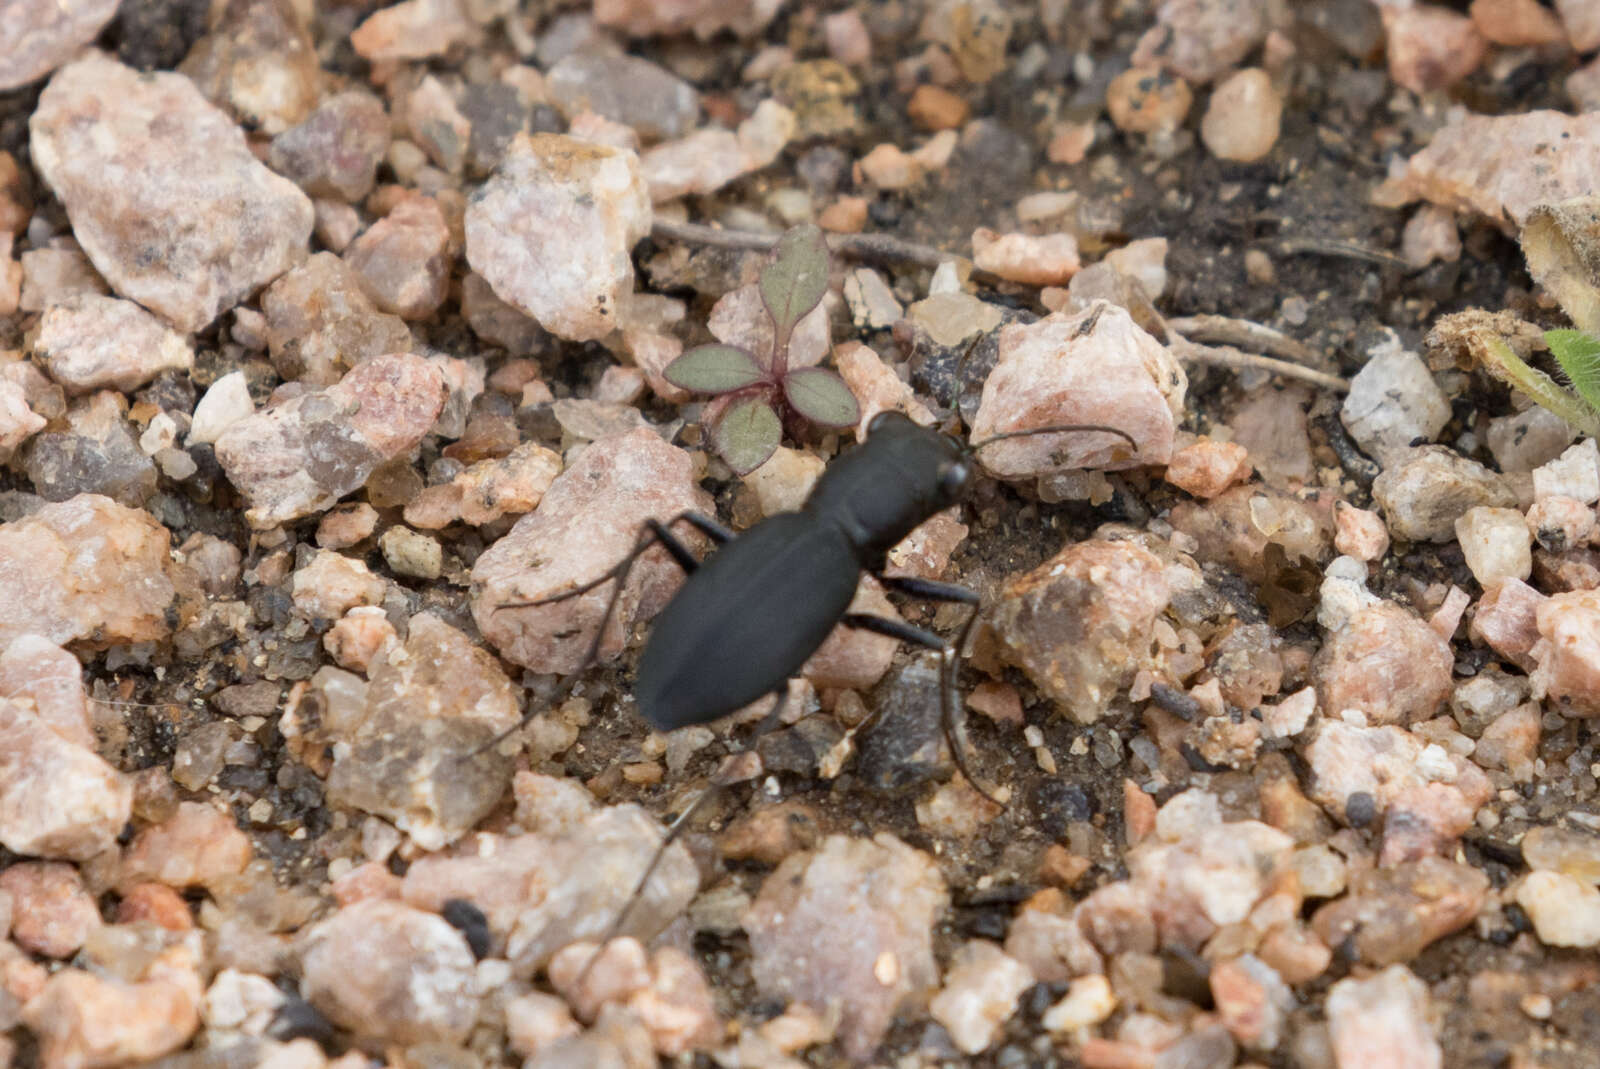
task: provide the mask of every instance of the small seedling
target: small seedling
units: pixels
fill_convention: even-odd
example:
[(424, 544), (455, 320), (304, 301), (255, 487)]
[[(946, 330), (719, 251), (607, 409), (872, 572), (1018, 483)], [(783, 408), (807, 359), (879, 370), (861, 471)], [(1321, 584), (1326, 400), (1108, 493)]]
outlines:
[(738, 475), (746, 474), (763, 464), (779, 446), (784, 428), (803, 421), (827, 428), (853, 427), (860, 419), (860, 407), (844, 380), (834, 371), (817, 367), (789, 368), (789, 346), (796, 324), (821, 302), (828, 284), (828, 250), (819, 227), (808, 224), (789, 229), (779, 240), (773, 260), (760, 274), (758, 289), (773, 328), (771, 352), (759, 355), (735, 345), (709, 344), (686, 351), (663, 371), (666, 380), (682, 389), (715, 396), (703, 421), (712, 447)]

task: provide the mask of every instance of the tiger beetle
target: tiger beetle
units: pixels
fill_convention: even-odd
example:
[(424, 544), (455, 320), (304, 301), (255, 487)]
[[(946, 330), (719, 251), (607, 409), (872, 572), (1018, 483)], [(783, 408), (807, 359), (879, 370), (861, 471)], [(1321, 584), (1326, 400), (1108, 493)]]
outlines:
[[(1093, 424), (1058, 425), (1001, 433), (974, 444), (917, 424), (901, 412), (885, 410), (869, 422), (867, 440), (825, 469), (800, 511), (773, 515), (738, 535), (710, 517), (688, 511), (664, 523), (652, 518), (629, 554), (613, 568), (588, 583), (536, 601), (505, 603), (503, 610), (565, 601), (613, 580), (621, 593), (635, 559), (659, 541), (690, 577), (655, 620), (636, 672), (635, 698), (640, 714), (655, 730), (666, 731), (717, 720), (771, 693), (776, 699), (751, 736), (750, 748), (781, 721), (788, 692), (787, 684), (838, 624), (890, 636), (939, 653), (941, 726), (956, 767), (981, 795), (1001, 805), (970, 773), (956, 683), (962, 650), (977, 618), (978, 593), (959, 584), (885, 574), (887, 552), (927, 519), (960, 501), (972, 481), (976, 451), (1001, 440), (1048, 433), (1097, 432), (1119, 436), (1137, 450), (1133, 437), (1118, 428)], [(954, 642), (904, 621), (848, 611), (863, 572), (889, 588), (919, 599), (968, 605), (971, 609)], [(714, 783), (677, 817), (640, 881), (635, 896), (646, 886), (667, 846), (721, 783)], [(681, 521), (699, 530), (719, 548), (701, 562), (670, 529)], [(615, 593), (608, 603), (582, 665), (593, 663), (617, 602)], [(621, 929), (632, 899), (611, 929), (613, 937)]]

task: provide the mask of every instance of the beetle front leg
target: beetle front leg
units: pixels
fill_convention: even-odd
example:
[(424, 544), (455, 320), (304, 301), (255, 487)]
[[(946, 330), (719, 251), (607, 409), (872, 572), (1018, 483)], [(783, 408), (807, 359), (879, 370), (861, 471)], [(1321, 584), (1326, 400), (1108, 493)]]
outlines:
[[(981, 796), (999, 806), (1005, 805), (976, 779), (966, 759), (969, 746), (957, 694), (957, 680), (961, 649), (977, 616), (976, 608), (960, 632), (959, 641), (952, 643), (931, 631), (902, 621), (858, 613), (847, 613), (841, 622), (848, 626), (872, 631), (939, 652), (941, 660), (940, 688), (942, 729), (958, 771)], [(965, 588), (917, 579), (918, 584), (926, 583), (960, 592), (962, 596), (950, 598), (976, 606), (978, 594)]]

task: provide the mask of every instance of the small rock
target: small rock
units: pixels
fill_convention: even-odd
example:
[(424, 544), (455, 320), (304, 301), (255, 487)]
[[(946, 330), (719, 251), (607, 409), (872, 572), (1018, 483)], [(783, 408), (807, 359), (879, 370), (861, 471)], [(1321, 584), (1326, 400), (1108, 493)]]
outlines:
[(1040, 1022), (1049, 1032), (1071, 1034), (1082, 1028), (1090, 1027), (1107, 1019), (1116, 1009), (1118, 1001), (1109, 981), (1102, 975), (1089, 975), (1073, 980), (1065, 995), (1047, 1010)]
[(0, 462), (8, 460), (16, 449), (47, 425), (47, 421), (41, 416), (32, 411), (27, 402), (27, 393), (23, 387), (11, 381), (0, 380)]
[(1506, 578), (1527, 579), (1532, 571), (1531, 536), (1523, 515), (1517, 509), (1480, 507), (1470, 509), (1455, 521), (1455, 531), (1468, 567), (1480, 584), (1486, 588), (1493, 582)]
[(128, 888), (123, 892), (117, 909), (116, 920), (118, 924), (134, 924), (147, 921), (172, 932), (187, 932), (195, 927), (188, 905), (179, 893), (163, 884), (141, 883)]
[(695, 132), (685, 137), (654, 146), (642, 154), (640, 167), (652, 203), (659, 204), (689, 195), (706, 195), (717, 191), (750, 169), (737, 136), (728, 130), (711, 128)]
[(1600, 497), (1600, 452), (1593, 438), (1586, 438), (1564, 451), (1560, 456), (1541, 465), (1533, 470), (1533, 484), (1535, 500), (1540, 501), (1556, 496), (1564, 496), (1592, 506)]
[(1409, 159), (1401, 173), (1387, 180), (1374, 193), (1374, 202), (1391, 208), (1422, 198), (1458, 214), (1480, 213), (1510, 232), (1520, 227), (1534, 205), (1557, 202), (1589, 193), (1600, 174), (1599, 112), (1570, 116), (1556, 111), (1538, 110), (1502, 116), (1488, 116), (1464, 112), (1433, 134), (1427, 148)]
[(617, 29), (632, 38), (653, 37), (692, 32), (702, 41), (708, 40), (720, 31), (727, 30), (744, 39), (756, 35), (770, 23), (781, 6), (780, 0), (690, 0), (663, 4), (655, 0), (596, 0), (593, 11), (594, 20), (598, 25)]
[(1233, 442), (1203, 439), (1174, 452), (1165, 472), (1166, 481), (1195, 496), (1203, 498), (1215, 497), (1231, 486), (1249, 480), (1252, 470), (1247, 449)]
[(463, 170), (472, 124), (460, 111), (452, 94), (438, 78), (427, 74), (411, 93), (406, 102), (405, 112), (411, 138), (439, 168), (450, 174), (460, 174)]
[(811, 453), (780, 446), (768, 460), (744, 477), (743, 481), (754, 494), (762, 516), (769, 517), (780, 513), (799, 511), (825, 467), (824, 460)]
[(1027, 966), (1010, 957), (995, 944), (984, 940), (972, 940), (962, 945), (953, 957), (942, 988), (929, 1004), (929, 1015), (944, 1027), (959, 1050), (972, 1056), (989, 1048), (999, 1036), (1004, 1023), (1015, 1011), (1019, 997), (1035, 982)]
[(867, 1059), (881, 1041), (901, 1001), (932, 989), (939, 975), (932, 951), (932, 926), (949, 902), (943, 881), (929, 858), (884, 832), (870, 840), (830, 836), (817, 851), (789, 856), (766, 880), (743, 922), (750, 939), (752, 972), (759, 989), (767, 996), (801, 1000), (819, 1009), (840, 1008), (839, 1041), (848, 1058)]
[(974, 264), (980, 269), (991, 272), (1005, 279), (1032, 285), (1064, 285), (1079, 269), (1077, 241), (1070, 233), (1058, 233), (1040, 236), (1017, 233), (1000, 234), (986, 228), (973, 231)]
[(1425, 446), (1394, 453), (1373, 485), (1373, 497), (1383, 512), (1392, 535), (1410, 541), (1448, 542), (1455, 537), (1455, 522), (1471, 509), (1479, 506), (1507, 508), (1517, 505), (1516, 495), (1503, 477), (1443, 446)]
[[(124, 415), (125, 400), (116, 392), (103, 390), (73, 404), (67, 413), (66, 426), (59, 430), (47, 429), (31, 438), (20, 465), (38, 494), (47, 500), (60, 502), (81, 494), (103, 495), (130, 507), (144, 504), (156, 490), (157, 478), (156, 467), (134, 436), (133, 428)], [(157, 439), (152, 445), (156, 451), (171, 443), (171, 437), (164, 443)]]
[(711, 988), (696, 960), (684, 951), (672, 946), (663, 946), (652, 953), (646, 985), (633, 992), (625, 1005), (649, 1030), (657, 1054), (670, 1058), (713, 1047), (723, 1038), (724, 1028), (717, 1012)]
[(1384, 7), (1382, 11), (1386, 32), (1386, 51), (1390, 75), (1394, 82), (1418, 94), (1448, 88), (1471, 74), (1483, 60), (1488, 45), (1469, 17), (1438, 5), (1420, 3), (1409, 7)]
[[(641, 429), (595, 441), (550, 486), (537, 508), (479, 557), (471, 572), (475, 586), (474, 617), (483, 635), (510, 661), (538, 671), (570, 672), (578, 670), (613, 592), (604, 584), (587, 594), (538, 607), (499, 611), (504, 602), (537, 600), (598, 577), (629, 553), (646, 518), (668, 520), (685, 511), (714, 512), (711, 500), (695, 483), (689, 455), (665, 443), (651, 431)], [(658, 614), (682, 580), (682, 571), (669, 559), (649, 554), (636, 563), (598, 654), (603, 660), (617, 656), (634, 624)]]
[(1185, 79), (1153, 67), (1135, 66), (1113, 78), (1106, 89), (1106, 107), (1117, 129), (1130, 133), (1149, 134), (1174, 131), (1182, 124), (1193, 102), (1193, 93)]
[(216, 442), (216, 456), (231, 481), (252, 504), (246, 515), (256, 527), (271, 527), (328, 508), (345, 494), (360, 487), (379, 465), (411, 450), (432, 426), (446, 401), (442, 374), (435, 365), (405, 352), (367, 359), (333, 386), (307, 393), (233, 424)]
[(0, 655), (0, 699), (32, 701), (35, 715), (63, 739), (92, 751), (97, 745), (90, 718), (82, 680), (82, 669), (77, 657), (40, 635), (24, 634), (12, 640)]
[(147, 828), (136, 837), (124, 859), (119, 879), (123, 887), (145, 882), (157, 882), (180, 890), (196, 887), (219, 889), (245, 870), (253, 855), (253, 848), (248, 837), (236, 826), (229, 815), (209, 804), (194, 802), (180, 802), (175, 817)]
[(236, 371), (218, 378), (200, 399), (195, 408), (187, 441), (189, 445), (214, 443), (227, 429), (254, 413), (255, 409), (249, 391), (247, 378), (243, 371)]
[(368, 673), (374, 660), (390, 642), (397, 641), (397, 632), (380, 607), (374, 606), (361, 606), (352, 609), (337, 621), (323, 636), (323, 646), (340, 667), (363, 674)]
[(907, 116), (921, 129), (932, 132), (949, 129), (957, 129), (964, 124), (970, 112), (967, 101), (946, 89), (930, 84), (921, 84), (913, 93), (907, 105)]
[(1538, 603), (1534, 611), (1539, 637), (1529, 654), (1538, 664), (1531, 675), (1535, 697), (1553, 701), (1568, 716), (1600, 716), (1600, 590), (1583, 590), (1555, 594)]
[(296, 611), (311, 620), (335, 620), (357, 606), (382, 604), (386, 589), (384, 581), (372, 573), (364, 561), (329, 550), (319, 550), (306, 564), (295, 571), (289, 591)]
[(1106, 713), (1120, 689), (1130, 683), (1138, 670), (1150, 667), (1147, 635), (1172, 596), (1163, 566), (1153, 554), (1133, 542), (1094, 540), (1070, 545), (1034, 571), (1008, 579), (986, 623), (1000, 646), (999, 656), (1023, 669), (1038, 687), (1080, 723), (1092, 723)]
[(1381, 517), (1375, 512), (1354, 507), (1343, 501), (1338, 501), (1335, 506), (1334, 516), (1336, 527), (1334, 546), (1338, 552), (1368, 563), (1381, 559), (1389, 547), (1389, 533)]
[(1030, 477), (1073, 468), (1116, 470), (1171, 461), (1177, 416), (1181, 413), (1188, 379), (1174, 358), (1121, 308), (1100, 301), (1076, 316), (1052, 315), (1029, 326), (1009, 325), (1000, 330), (998, 363), (986, 381), (970, 437), (976, 442), (997, 433), (1063, 423), (1087, 423), (1116, 427), (1138, 443), (1130, 456), (1126, 441), (1101, 432), (1080, 432), (1069, 438), (1049, 434), (997, 443), (978, 453), (983, 467), (1003, 478)]
[(1540, 709), (1538, 703), (1525, 703), (1499, 717), (1484, 729), (1474, 751), (1474, 761), (1485, 767), (1505, 770), (1516, 782), (1529, 782), (1534, 774), (1542, 727)]
[(179, 945), (158, 957), (138, 982), (98, 975), (73, 967), (53, 974), (42, 991), (23, 1006), (22, 1020), (38, 1039), (41, 1066), (98, 1069), (153, 1061), (186, 1045), (199, 1027), (202, 984), (192, 960), (192, 953)]
[(1483, 597), (1479, 600), (1469, 631), (1473, 640), (1488, 646), (1500, 655), (1515, 664), (1530, 669), (1534, 666), (1533, 650), (1540, 637), (1537, 622), (1537, 609), (1547, 598), (1517, 578), (1507, 578), (1487, 586)]
[(74, 244), (69, 248), (53, 248), (33, 249), (21, 254), (20, 259), (23, 275), (18, 307), (23, 311), (40, 311), (80, 294), (106, 294), (110, 289), (86, 256)]
[(1236, 959), (1214, 963), (1211, 969), (1208, 984), (1223, 1024), (1241, 1045), (1254, 1050), (1269, 1051), (1278, 1048), (1290, 1012), (1297, 1006), (1294, 993), (1274, 969), (1253, 955), (1247, 953)]
[(519, 695), (492, 656), (431, 613), (411, 617), (406, 643), (388, 645), (371, 665), (360, 718), (342, 727), (327, 784), (327, 800), (385, 818), (427, 850), (437, 850), (462, 836), (498, 803), (510, 778), (509, 763), (497, 752), (482, 746), (522, 721)]
[(905, 313), (881, 274), (869, 268), (857, 268), (846, 276), (843, 293), (856, 325), (868, 330), (886, 329), (892, 327)]
[(364, 291), (361, 277), (349, 265), (331, 253), (319, 252), (272, 284), (262, 295), (261, 303), (266, 319), (267, 340), (275, 368), (286, 378), (320, 386), (333, 385), (349, 369), (373, 357), (411, 350), (411, 333), (401, 318), (380, 311)]
[(517, 136), (497, 171), (468, 207), (465, 220), (467, 260), (501, 298), (559, 336), (573, 340), (594, 340), (617, 327), (619, 304), (632, 289), (631, 247), (647, 233), (651, 216), (648, 193), (635, 156), (630, 153), (559, 135)]
[(1415, 818), (1416, 830), (1445, 845), (1469, 826), (1477, 809), (1492, 793), (1486, 776), (1472, 763), (1395, 726), (1360, 727), (1333, 719), (1320, 720), (1303, 752), (1314, 773), (1312, 798), (1342, 819), (1349, 818), (1358, 795), (1373, 816), (1383, 816), (1396, 807)]
[(0, 29), (0, 91), (15, 89), (43, 77), (92, 42), (117, 13), (117, 2), (100, 1), (79, 5), (62, 5), (50, 2), (24, 2), (6, 10), (9, 17)]
[(370, 16), (350, 34), (350, 43), (357, 53), (370, 62), (423, 59), (444, 54), (456, 45), (471, 40), (477, 33), (460, 0), (403, 0), (399, 3), (381, 9)]
[(1235, 72), (1217, 85), (1213, 92), (1201, 125), (1201, 138), (1213, 155), (1221, 159), (1249, 163), (1262, 159), (1271, 151), (1279, 136), (1283, 102), (1268, 73), (1255, 67)]
[(305, 998), (331, 1021), (363, 1038), (398, 1044), (439, 1042), (459, 1045), (465, 1040), (477, 1016), (479, 997), (474, 981), (476, 963), (463, 935), (442, 918), (394, 901), (368, 900), (344, 908), (300, 936), (301, 989)]
[(1548, 9), (1531, 0), (1474, 0), (1470, 7), (1470, 15), (1477, 30), (1491, 43), (1510, 47), (1539, 46), (1553, 45), (1564, 41), (1567, 37), (1561, 21)]
[(448, 251), (450, 233), (443, 214), (434, 198), (419, 195), (406, 197), (350, 245), (344, 259), (357, 274), (364, 292), (380, 310), (411, 320), (429, 318), (441, 306), (447, 293), (451, 260)]
[(193, 352), (185, 340), (133, 302), (95, 295), (80, 295), (47, 310), (40, 321), (34, 352), (42, 358), (50, 374), (73, 394), (108, 388), (130, 393), (168, 370), (187, 372), (193, 365)]
[(699, 112), (699, 95), (691, 85), (653, 62), (632, 56), (594, 52), (577, 52), (564, 57), (547, 71), (546, 85), (550, 100), (568, 119), (582, 112), (593, 112), (634, 129), (647, 142), (673, 139), (684, 136), (694, 124)]
[(29, 952), (56, 959), (69, 958), (81, 948), (91, 932), (103, 923), (94, 898), (86, 889), (74, 866), (58, 862), (18, 862), (0, 873), (0, 892), (11, 896), (11, 938)]
[(1593, 835), (1556, 826), (1535, 826), (1526, 832), (1520, 845), (1524, 859), (1531, 869), (1557, 872), (1584, 883), (1600, 885), (1600, 839)]
[(387, 529), (379, 540), (379, 546), (390, 569), (400, 576), (427, 580), (439, 578), (443, 567), (443, 548), (437, 539), (398, 525)]
[(361, 216), (352, 206), (341, 201), (323, 198), (314, 200), (314, 233), (317, 239), (334, 254), (341, 254), (354, 239), (364, 225)]
[(871, 37), (858, 10), (851, 9), (825, 16), (823, 20), (823, 34), (830, 57), (841, 63), (858, 66), (867, 64), (871, 58)]
[(1169, 0), (1157, 8), (1158, 22), (1141, 36), (1133, 54), (1132, 63), (1137, 66), (1155, 63), (1172, 70), (1196, 83), (1205, 83), (1236, 66), (1267, 34), (1271, 25), (1268, 14), (1269, 5), (1259, 0), (1236, 3), (1225, 0)]
[(1600, 945), (1600, 889), (1558, 872), (1541, 870), (1530, 873), (1517, 887), (1516, 901), (1527, 913), (1541, 942), (1551, 946), (1574, 947), (1589, 947)]
[(236, 123), (206, 102), (189, 78), (174, 73), (140, 73), (95, 52), (57, 71), (30, 120), (32, 161), (68, 210), (75, 237), (120, 295), (136, 300), (185, 332), (194, 332), (303, 258), (314, 220), (311, 202), (298, 188), (257, 162)]
[(1446, 209), (1426, 204), (1408, 220), (1402, 234), (1401, 255), (1412, 270), (1420, 270), (1435, 262), (1453, 263), (1460, 259), (1462, 244), (1454, 214)]
[(23, 704), (0, 699), (0, 843), (15, 853), (40, 857), (85, 860), (113, 847), (131, 815), (133, 785), (92, 751), (65, 740)]
[(211, 20), (211, 30), (194, 43), (178, 70), (194, 82), (207, 99), (242, 122), (269, 135), (278, 134), (304, 119), (316, 103), (321, 86), (321, 70), (313, 38), (298, 9), (290, 0), (230, 0)]
[(1320, 907), (1311, 919), (1313, 928), (1326, 946), (1349, 946), (1351, 953), (1365, 963), (1381, 966), (1412, 960), (1428, 945), (1471, 924), (1489, 896), (1489, 880), (1480, 870), (1436, 857), (1426, 857), (1418, 861), (1353, 873), (1348, 894)]
[(507, 515), (518, 515), (533, 511), (561, 471), (561, 456), (551, 450), (532, 442), (520, 444), (504, 457), (475, 464), (457, 476), (452, 485), (460, 490), (459, 518), (466, 523), (479, 526), (491, 523)]
[(1368, 362), (1354, 378), (1341, 410), (1341, 421), (1360, 447), (1386, 467), (1418, 439), (1433, 439), (1450, 419), (1450, 404), (1418, 355), (1403, 349), (1393, 334), (1369, 352)]
[(1325, 1004), (1336, 1069), (1441, 1069), (1443, 1054), (1431, 1022), (1432, 1010), (1427, 986), (1403, 965), (1396, 964), (1366, 979), (1345, 978), (1330, 987)]
[(325, 514), (318, 525), (315, 538), (319, 547), (330, 550), (344, 549), (357, 544), (371, 536), (379, 520), (379, 513), (364, 501), (336, 507)]
[(219, 971), (205, 993), (202, 1016), (207, 1027), (214, 1030), (239, 1030), (251, 1035), (263, 1035), (277, 1014), (288, 1002), (288, 996), (278, 989), (267, 977), (230, 968)]
[(1484, 437), (1497, 466), (1503, 472), (1528, 472), (1559, 456), (1574, 439), (1576, 432), (1564, 420), (1538, 405), (1530, 405), (1525, 411), (1489, 420)]
[(273, 138), (267, 159), (271, 167), (295, 183), (309, 196), (357, 203), (373, 189), (376, 168), (383, 159), (390, 143), (390, 121), (381, 101), (369, 93), (351, 89), (325, 98), (303, 121)]
[(1553, 554), (1563, 554), (1587, 544), (1596, 527), (1595, 508), (1574, 498), (1556, 495), (1537, 500), (1526, 514), (1526, 525), (1541, 548)]
[(582, 1030), (569, 1011), (563, 999), (543, 992), (531, 991), (509, 1000), (505, 1006), (505, 1026), (508, 1046), (514, 1051), (525, 1057), (533, 1055), (562, 1039), (578, 1035)]
[(57, 644), (80, 642), (91, 649), (158, 640), (168, 636), (170, 626), (165, 615), (175, 596), (167, 570), (171, 536), (149, 513), (116, 504), (108, 498), (88, 494), (46, 505), (25, 518), (0, 525), (0, 646), (9, 646), (18, 636), (34, 632)]

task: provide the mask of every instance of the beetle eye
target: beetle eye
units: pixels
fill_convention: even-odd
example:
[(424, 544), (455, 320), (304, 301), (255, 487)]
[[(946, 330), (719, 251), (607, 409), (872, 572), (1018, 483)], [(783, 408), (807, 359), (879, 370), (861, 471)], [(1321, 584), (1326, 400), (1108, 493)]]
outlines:
[(885, 410), (874, 415), (868, 424), (867, 430), (870, 437), (880, 432), (891, 422), (896, 418), (897, 413), (893, 410)]

